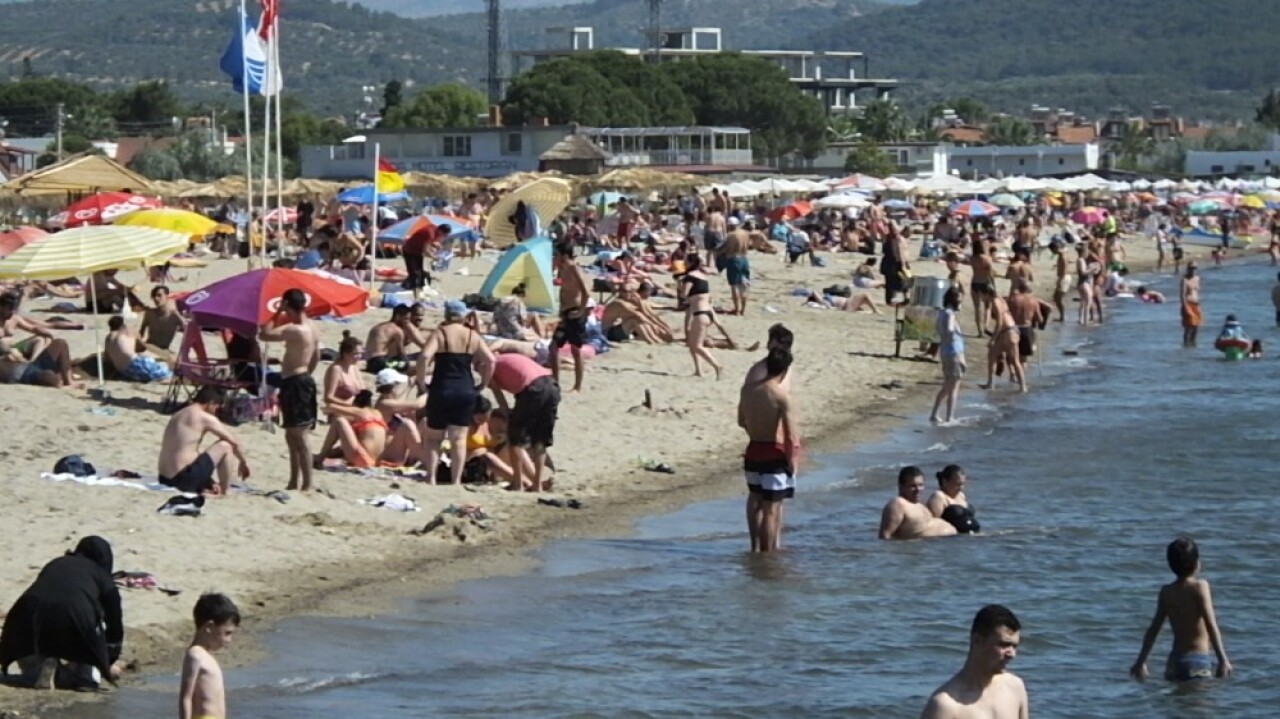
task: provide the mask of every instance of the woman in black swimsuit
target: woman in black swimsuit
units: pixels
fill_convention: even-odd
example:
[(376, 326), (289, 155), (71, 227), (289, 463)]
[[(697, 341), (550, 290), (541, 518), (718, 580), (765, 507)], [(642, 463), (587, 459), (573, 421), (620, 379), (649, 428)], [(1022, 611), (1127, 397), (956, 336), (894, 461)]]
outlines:
[[(435, 484), (435, 476), (443, 438), (451, 442), (450, 463), (452, 484), (461, 484), (466, 457), (466, 435), (473, 417), (477, 396), (489, 383), (494, 367), (493, 354), (476, 331), (462, 323), (468, 309), (461, 301), (453, 300), (445, 303), (445, 321), (428, 337), (417, 368), (417, 381), (420, 392), (427, 387), (426, 379), (429, 369), (431, 378), (425, 408), (425, 424), (422, 435), (430, 484)], [(472, 372), (473, 367), (481, 378), (477, 384)]]
[(705, 347), (705, 343), (709, 326), (717, 324), (709, 292), (709, 280), (702, 270), (702, 263), (699, 255), (691, 253), (687, 259), (687, 272), (679, 278), (680, 283), (686, 286), (686, 313), (685, 322), (686, 342), (692, 356), (695, 370), (694, 376), (702, 376), (699, 358), (704, 359), (712, 366), (719, 380), (722, 367)]

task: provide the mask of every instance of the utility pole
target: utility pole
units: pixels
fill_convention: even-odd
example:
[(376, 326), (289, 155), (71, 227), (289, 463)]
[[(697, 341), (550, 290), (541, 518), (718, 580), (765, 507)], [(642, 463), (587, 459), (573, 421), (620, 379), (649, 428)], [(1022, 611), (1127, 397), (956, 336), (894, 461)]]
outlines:
[(487, 28), (488, 34), (487, 52), (488, 50), (487, 65), (488, 77), (486, 78), (488, 101), (490, 105), (496, 105), (502, 102), (503, 79), (501, 75), (501, 9), (500, 0), (486, 0)]
[(64, 104), (58, 103), (56, 107), (55, 127), (56, 137), (56, 156), (59, 161), (62, 159), (63, 147)]
[(648, 0), (649, 18), (650, 50), (650, 62), (654, 64), (659, 64), (661, 55), (660, 50), (663, 44), (663, 39), (661, 29), (661, 10), (662, 0)]

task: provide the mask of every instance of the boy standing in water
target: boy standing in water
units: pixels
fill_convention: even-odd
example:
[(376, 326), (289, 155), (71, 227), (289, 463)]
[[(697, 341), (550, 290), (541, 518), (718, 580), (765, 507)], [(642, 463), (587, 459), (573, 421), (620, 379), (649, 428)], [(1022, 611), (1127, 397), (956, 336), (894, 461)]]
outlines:
[(241, 620), (237, 607), (229, 598), (221, 594), (204, 594), (198, 599), (193, 612), (196, 632), (184, 657), (179, 698), (179, 719), (226, 719), (225, 693), (221, 668), (213, 654), (229, 646)]
[(1216, 676), (1223, 679), (1232, 673), (1217, 623), (1208, 582), (1197, 576), (1201, 568), (1198, 547), (1191, 538), (1181, 537), (1171, 542), (1167, 549), (1168, 564), (1176, 576), (1175, 581), (1161, 588), (1154, 617), (1144, 637), (1142, 649), (1130, 672), (1133, 678), (1143, 680), (1148, 676), (1146, 660), (1167, 617), (1173, 632), (1173, 646), (1166, 665), (1165, 678), (1171, 681), (1186, 681)]

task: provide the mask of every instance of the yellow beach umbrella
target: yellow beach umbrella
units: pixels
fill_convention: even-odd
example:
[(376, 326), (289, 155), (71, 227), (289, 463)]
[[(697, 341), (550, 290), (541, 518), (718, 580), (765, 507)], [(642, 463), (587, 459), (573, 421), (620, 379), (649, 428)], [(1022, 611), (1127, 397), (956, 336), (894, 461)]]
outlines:
[[(187, 235), (151, 228), (105, 225), (79, 227), (56, 233), (26, 245), (0, 261), (0, 278), (57, 280), (112, 269), (125, 269), (165, 260), (186, 248), (189, 243)], [(98, 372), (100, 385), (105, 383), (101, 355), (99, 353)], [(100, 347), (96, 317), (93, 323), (95, 346)], [(93, 305), (97, 305), (96, 296), (91, 294)], [(90, 293), (95, 285), (90, 282)]]
[(160, 261), (186, 249), (190, 241), (186, 235), (159, 229), (108, 225), (104, 226), (84, 226), (56, 233), (25, 246), (0, 261), (0, 278), (39, 279), (61, 279), (111, 269), (123, 269), (141, 266), (149, 262)]
[(487, 240), (496, 248), (507, 248), (519, 242), (512, 219), (520, 202), (524, 202), (526, 206), (536, 213), (540, 227), (545, 228), (567, 207), (572, 198), (572, 188), (569, 182), (556, 178), (543, 178), (523, 186), (503, 196), (490, 210), (486, 227)]
[(117, 226), (144, 227), (170, 231), (191, 237), (202, 237), (215, 233), (218, 223), (200, 214), (186, 210), (171, 208), (159, 208), (137, 211), (121, 216), (112, 223)]
[(1266, 203), (1265, 200), (1257, 195), (1250, 195), (1243, 198), (1240, 202), (1240, 206), (1242, 207), (1254, 209), (1262, 209), (1266, 207)]

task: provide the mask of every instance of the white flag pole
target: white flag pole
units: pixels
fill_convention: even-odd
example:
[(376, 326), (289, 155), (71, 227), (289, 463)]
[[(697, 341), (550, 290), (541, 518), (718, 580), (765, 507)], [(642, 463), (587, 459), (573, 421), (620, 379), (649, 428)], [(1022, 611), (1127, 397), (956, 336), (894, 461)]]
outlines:
[(271, 143), (272, 127), (271, 112), (272, 108), (271, 79), (272, 68), (268, 66), (263, 82), (264, 110), (264, 128), (262, 174), (262, 205), (260, 217), (262, 230), (261, 236), (262, 242), (260, 253), (264, 268), (266, 259), (266, 231), (267, 227), (266, 216), (269, 211), (269, 194), (268, 187), (271, 164)]
[[(246, 196), (245, 213), (251, 219), (253, 206), (253, 193), (252, 184), (253, 176), (250, 90), (247, 53), (244, 44), (245, 27), (247, 19), (245, 0), (240, 0), (240, 22), (238, 30), (240, 36), (242, 63), (242, 88), (244, 119), (244, 126), (243, 139), (245, 151), (245, 162)], [(252, 223), (247, 221), (245, 242), (251, 242)]]
[(376, 266), (377, 242), (379, 222), (379, 186), (378, 182), (381, 163), (380, 148), (380, 142), (375, 142), (373, 185), (373, 207), (370, 219), (371, 227), (371, 235), (369, 259), (369, 290), (373, 291), (376, 274)]
[(283, 215), (283, 165), (281, 120), (282, 112), (281, 96), (283, 87), (279, 43), (280, 19), (277, 13), (272, 26), (270, 61), (276, 99), (275, 127), (276, 137), (275, 149), (276, 153), (276, 174), (277, 216), (277, 232), (279, 236), (283, 237), (284, 220)]

